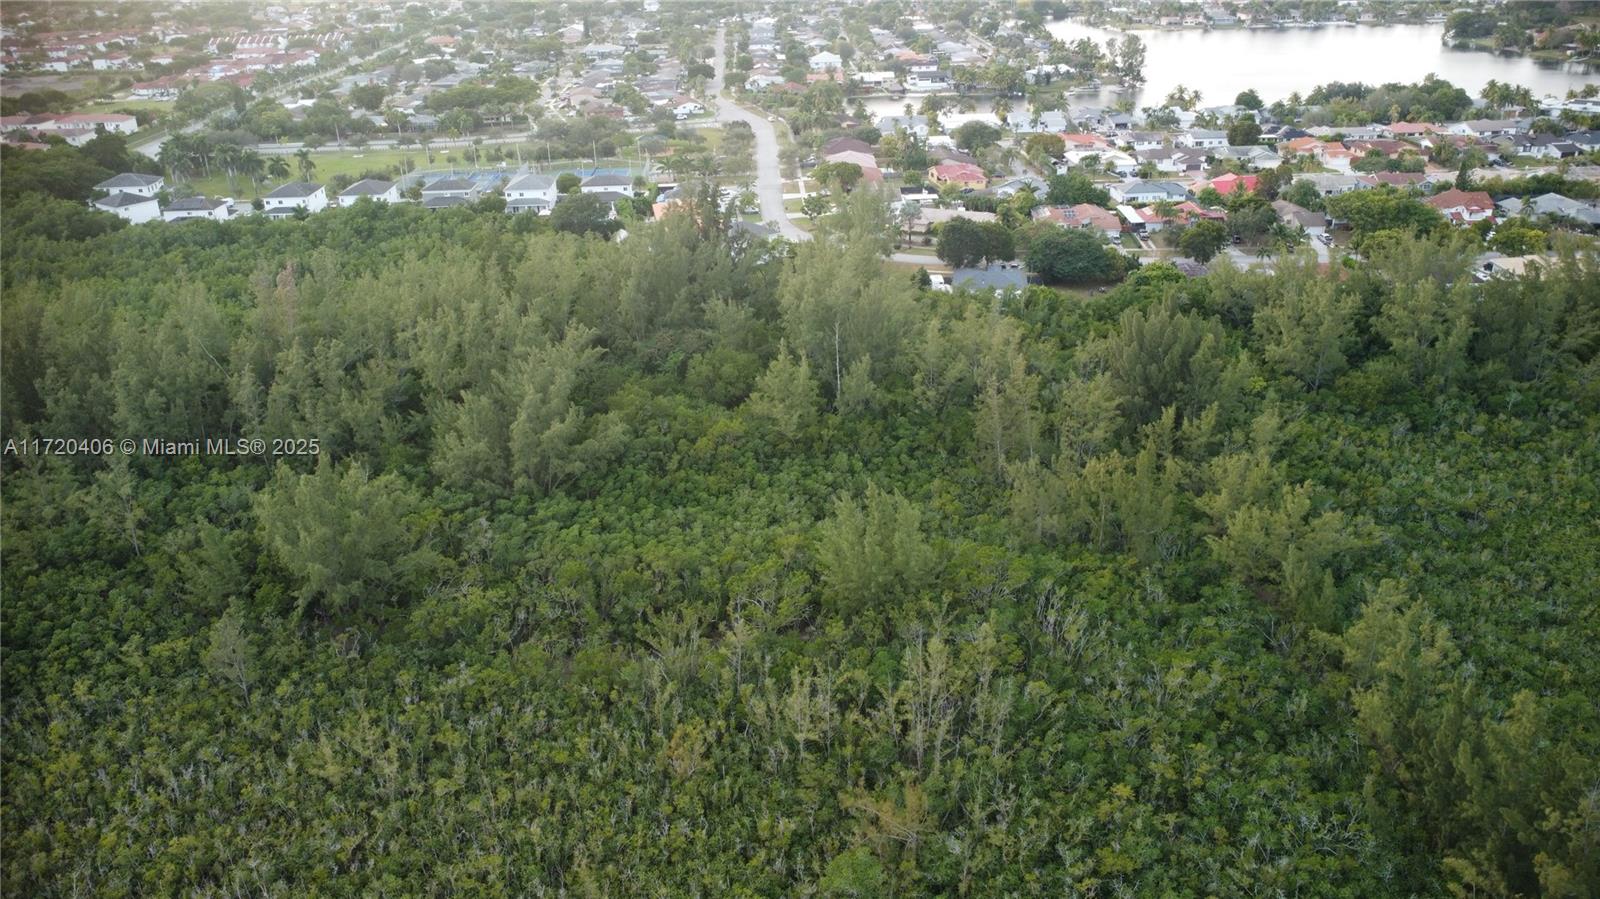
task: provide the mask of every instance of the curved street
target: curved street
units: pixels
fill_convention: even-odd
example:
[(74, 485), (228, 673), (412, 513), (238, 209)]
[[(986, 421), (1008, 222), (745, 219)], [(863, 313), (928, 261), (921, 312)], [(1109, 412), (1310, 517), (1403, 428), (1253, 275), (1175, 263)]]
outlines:
[(810, 240), (810, 234), (793, 223), (787, 215), (784, 204), (780, 146), (775, 128), (765, 117), (744, 108), (726, 94), (724, 80), (726, 68), (726, 29), (724, 25), (717, 30), (714, 60), (714, 76), (708, 87), (708, 94), (717, 98), (716, 120), (720, 122), (743, 121), (751, 127), (755, 141), (756, 190), (763, 220), (774, 224), (784, 238), (796, 241)]

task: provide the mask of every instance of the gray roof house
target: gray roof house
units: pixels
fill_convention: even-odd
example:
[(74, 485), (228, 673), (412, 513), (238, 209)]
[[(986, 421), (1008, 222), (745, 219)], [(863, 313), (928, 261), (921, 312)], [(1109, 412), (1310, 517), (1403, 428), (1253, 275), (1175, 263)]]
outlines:
[(376, 201), (397, 202), (401, 199), (398, 187), (395, 182), (377, 179), (363, 179), (352, 184), (339, 194), (340, 206), (348, 206), (363, 197), (369, 197)]
[(1517, 198), (1507, 198), (1496, 205), (1509, 215), (1542, 216), (1546, 215), (1569, 219), (1590, 227), (1600, 226), (1600, 207), (1593, 203), (1572, 199), (1560, 194), (1550, 192), (1533, 198), (1525, 203)]
[(956, 268), (951, 275), (951, 284), (959, 289), (1002, 291), (1009, 290), (1021, 290), (1028, 285), (1028, 276), (1020, 262), (993, 262), (984, 268)]
[(114, 193), (123, 192), (145, 197), (152, 197), (164, 188), (164, 180), (162, 176), (136, 173), (120, 173), (94, 186), (96, 190)]
[(633, 180), (630, 176), (610, 173), (600, 173), (584, 178), (580, 186), (580, 191), (584, 193), (604, 193), (608, 192), (619, 193), (631, 196)]
[(558, 198), (555, 176), (531, 173), (514, 178), (505, 188), (506, 212), (511, 213), (532, 212), (543, 215), (551, 210)]
[(163, 220), (171, 222), (193, 219), (207, 219), (222, 221), (232, 218), (232, 208), (229, 199), (194, 196), (171, 201), (161, 212)]
[(424, 186), (421, 192), (424, 199), (447, 197), (455, 197), (465, 199), (469, 199), (475, 196), (482, 189), (478, 182), (469, 178), (454, 178), (448, 177), (439, 179)]
[(1148, 203), (1166, 200), (1182, 201), (1188, 198), (1188, 190), (1184, 185), (1168, 181), (1135, 181), (1122, 184), (1112, 185), (1110, 191), (1115, 198), (1124, 203)]

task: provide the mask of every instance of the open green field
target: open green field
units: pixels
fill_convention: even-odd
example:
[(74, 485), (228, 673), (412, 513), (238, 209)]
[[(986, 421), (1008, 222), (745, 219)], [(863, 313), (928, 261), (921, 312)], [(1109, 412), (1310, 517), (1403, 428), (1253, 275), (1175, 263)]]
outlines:
[(77, 106), (72, 111), (76, 113), (113, 113), (126, 111), (131, 113), (143, 110), (166, 113), (173, 109), (173, 101), (167, 101), (129, 98), (97, 101)]
[[(407, 160), (416, 168), (430, 167), (426, 156), (418, 147), (412, 149), (322, 152), (312, 152), (311, 157), (315, 165), (312, 179), (324, 182), (338, 175), (356, 176), (368, 172), (382, 173), (391, 178), (398, 176)], [(227, 174), (214, 172), (210, 176), (185, 180), (180, 191), (186, 195), (231, 196), (242, 199), (256, 196), (255, 190), (246, 178), (231, 186)], [(269, 164), (272, 158), (283, 158), (290, 167), (289, 179), (263, 179), (260, 190), (264, 194), (280, 180), (294, 180), (300, 177), (297, 159), (291, 155), (267, 157)], [(449, 165), (451, 161), (465, 163), (461, 147), (449, 150), (439, 149), (433, 150), (434, 166)]]

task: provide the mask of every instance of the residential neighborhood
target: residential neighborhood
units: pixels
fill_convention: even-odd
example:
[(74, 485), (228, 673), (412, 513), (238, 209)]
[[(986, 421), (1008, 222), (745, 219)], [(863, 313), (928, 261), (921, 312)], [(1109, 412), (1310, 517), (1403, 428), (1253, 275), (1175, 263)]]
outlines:
[[(1385, 85), (1386, 109), (1343, 72), (1326, 72), (1327, 89), (1276, 97), (1267, 83), (1223, 97), (1179, 84), (1164, 95), (1106, 104), (1107, 84), (1138, 91), (1146, 76), (1135, 32), (1099, 47), (1055, 38), (1054, 27), (989, 10), (980, 23), (958, 22), (934, 7), (912, 6), (897, 19), (880, 19), (874, 6), (837, 5), (834, 16), (802, 16), (782, 5), (754, 6), (728, 18), (639, 7), (606, 19), (551, 8), (432, 20), (382, 3), (339, 9), (261, 7), (248, 23), (166, 22), (140, 29), (42, 29), (24, 13), (5, 23), (6, 78), (27, 83), (82, 71), (111, 94), (91, 112), (60, 102), (66, 91), (10, 91), (0, 136), (15, 152), (39, 152), (59, 143), (82, 149), (104, 134), (151, 158), (147, 171), (119, 172), (97, 184), (89, 206), (133, 224), (299, 217), (370, 201), (545, 217), (576, 196), (590, 196), (614, 223), (646, 220), (684, 208), (676, 189), (695, 180), (713, 180), (746, 222), (801, 241), (853, 191), (879, 191), (906, 209), (900, 260), (943, 270), (937, 236), (949, 219), (1090, 232), (1129, 263), (1201, 257), (1266, 268), (1276, 253), (1307, 245), (1325, 262), (1358, 253), (1371, 216), (1349, 212), (1367, 191), (1397, 209), (1421, 208), (1449, 227), (1474, 228), (1492, 254), (1497, 224), (1513, 219), (1540, 233), (1593, 236), (1600, 155), (1600, 101), (1594, 81), (1545, 95), (1491, 80), (1476, 95), (1453, 85)], [(1206, 30), (1266, 26), (1248, 3), (1202, 19)], [(1308, 26), (1280, 16), (1270, 27)], [(1195, 27), (1187, 16), (1160, 27)]]

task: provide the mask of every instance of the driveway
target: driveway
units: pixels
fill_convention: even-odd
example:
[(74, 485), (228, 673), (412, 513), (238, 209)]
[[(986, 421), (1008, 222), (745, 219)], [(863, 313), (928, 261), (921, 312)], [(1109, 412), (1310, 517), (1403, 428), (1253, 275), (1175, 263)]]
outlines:
[(726, 68), (725, 27), (719, 27), (715, 47), (714, 66), (715, 74), (707, 92), (718, 97), (717, 122), (743, 121), (751, 127), (755, 140), (756, 192), (759, 200), (762, 219), (776, 226), (782, 237), (795, 241), (810, 240), (810, 234), (793, 223), (784, 208), (780, 147), (775, 127), (764, 116), (741, 106), (724, 93), (724, 76)]

